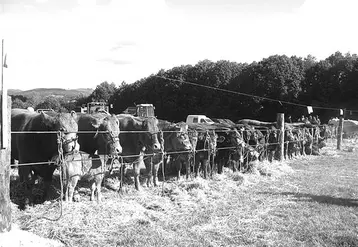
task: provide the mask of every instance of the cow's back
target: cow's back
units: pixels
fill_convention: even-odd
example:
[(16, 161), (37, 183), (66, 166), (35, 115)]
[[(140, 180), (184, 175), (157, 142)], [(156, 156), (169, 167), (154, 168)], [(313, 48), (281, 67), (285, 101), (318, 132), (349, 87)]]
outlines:
[(123, 149), (122, 150), (122, 155), (126, 156), (131, 155), (137, 155), (141, 151), (139, 146), (138, 145), (140, 132), (137, 131), (143, 131), (143, 129), (141, 125), (137, 122), (137, 119), (132, 116), (128, 114), (120, 114), (116, 116), (119, 121), (119, 125), (121, 132), (119, 136), (120, 138), (120, 142)]
[[(19, 130), (23, 132), (16, 135), (16, 144), (18, 153), (19, 163), (46, 162), (51, 159), (54, 155), (58, 153), (57, 134), (56, 132), (62, 128), (61, 124), (67, 126), (66, 131), (77, 131), (77, 124), (69, 113), (65, 113), (57, 115), (44, 113), (22, 112), (18, 110), (13, 110), (12, 119), (14, 122), (14, 128), (19, 126)], [(43, 166), (38, 168), (41, 170)]]
[(79, 133), (78, 134), (78, 141), (80, 145), (80, 150), (85, 152), (87, 153), (94, 154), (96, 150), (94, 137), (96, 132), (96, 128), (94, 128), (92, 124), (95, 124), (99, 120), (90, 114), (78, 114), (77, 120)]
[(28, 109), (22, 109), (16, 108), (11, 110), (11, 131), (13, 132), (11, 138), (11, 158), (14, 159), (19, 160), (17, 142), (18, 136), (19, 134), (15, 132), (18, 132), (23, 131), (25, 127), (28, 123), (33, 117), (34, 116), (38, 114), (38, 113), (33, 112), (26, 110)]

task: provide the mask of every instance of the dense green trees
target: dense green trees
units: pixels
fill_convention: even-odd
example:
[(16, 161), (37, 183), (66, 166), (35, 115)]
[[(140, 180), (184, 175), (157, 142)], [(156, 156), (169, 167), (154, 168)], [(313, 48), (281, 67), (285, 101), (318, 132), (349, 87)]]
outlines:
[[(227, 61), (220, 61), (214, 62), (207, 60), (200, 61), (195, 65), (183, 65), (167, 70), (161, 70), (156, 74), (140, 80), (131, 85), (123, 84), (117, 89), (110, 99), (114, 104), (114, 112), (120, 112), (135, 103), (153, 103), (156, 107), (156, 113), (158, 117), (175, 121), (182, 121), (189, 114), (205, 114), (209, 116), (220, 118), (229, 118), (233, 120), (244, 118), (253, 118), (270, 121), (275, 119), (277, 112), (284, 112), (291, 115), (295, 119), (302, 115), (307, 113), (307, 108), (285, 104), (284, 102), (291, 102), (299, 104), (339, 108), (349, 107), (354, 109), (358, 102), (358, 62), (357, 55), (336, 53), (321, 61), (310, 55), (304, 58), (294, 56), (278, 55), (271, 56), (260, 61), (249, 64), (244, 64)], [(279, 100), (283, 102), (274, 102), (268, 100), (215, 90), (207, 87), (212, 87), (234, 91), (239, 93), (250, 94)], [(324, 120), (337, 115), (338, 111), (315, 109), (315, 113), (321, 115)], [(201, 87), (179, 81), (185, 81), (201, 85)]]
[[(307, 112), (307, 108), (285, 104), (285, 102), (326, 107), (358, 109), (358, 55), (344, 54), (337, 52), (320, 62), (310, 55), (304, 58), (294, 56), (278, 55), (271, 56), (260, 61), (249, 64), (232, 62), (223, 60), (215, 62), (208, 60), (201, 61), (194, 65), (183, 65), (167, 70), (161, 70), (132, 84), (127, 84), (123, 82), (117, 86), (113, 83), (104, 82), (98, 85), (89, 97), (79, 97), (70, 102), (62, 102), (58, 99), (48, 97), (37, 103), (37, 108), (52, 108), (64, 111), (69, 110), (91, 101), (104, 101), (115, 106), (111, 111), (118, 114), (130, 106), (141, 103), (152, 103), (156, 108), (156, 115), (160, 118), (175, 121), (184, 121), (188, 114), (203, 114), (218, 118), (229, 118), (235, 121), (242, 118), (252, 118), (269, 121), (274, 120), (277, 112), (284, 112), (292, 116), (294, 120)], [(314, 109), (324, 120), (337, 115), (339, 111)], [(26, 107), (29, 99), (18, 97), (13, 99), (13, 105), (22, 108)], [(256, 97), (251, 97), (244, 94), (249, 94), (279, 100), (275, 102)], [(231, 93), (217, 89), (229, 90), (236, 93)]]

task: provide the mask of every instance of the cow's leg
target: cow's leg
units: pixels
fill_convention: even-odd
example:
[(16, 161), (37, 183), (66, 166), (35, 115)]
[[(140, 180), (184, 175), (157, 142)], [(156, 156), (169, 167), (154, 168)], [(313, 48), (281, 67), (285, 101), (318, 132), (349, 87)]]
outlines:
[(206, 159), (202, 161), (203, 170), (204, 174), (204, 178), (207, 179), (207, 175), (208, 171), (207, 168), (208, 170), (208, 162), (211, 160)]
[(175, 164), (176, 171), (177, 175), (177, 180), (180, 180), (182, 165), (182, 159), (181, 161), (180, 157), (176, 157)]
[(120, 181), (120, 186), (119, 191), (122, 191), (123, 185), (124, 170), (125, 170), (124, 164), (122, 163), (120, 167), (120, 179), (119, 177)]
[[(19, 179), (22, 184), (22, 185), (24, 192), (24, 199), (23, 204), (22, 206), (26, 207), (27, 205), (32, 204), (31, 192), (33, 180), (32, 181), (31, 168), (30, 166), (19, 166), (18, 170), (19, 178)], [(22, 161), (18, 163), (27, 163)]]
[(65, 188), (64, 186), (65, 189), (64, 194), (64, 198), (65, 202), (68, 202), (69, 200), (69, 190), (70, 182), (67, 178), (64, 184)]
[(152, 164), (153, 168), (152, 170), (153, 174), (153, 176), (152, 177), (154, 186), (158, 186), (158, 173), (159, 167), (162, 163), (162, 160), (161, 162), (155, 163)]
[(45, 176), (44, 179), (44, 188), (43, 201), (46, 201), (48, 198), (49, 193), (51, 184), (52, 182), (52, 176), (51, 174), (51, 179), (49, 176)]
[(96, 182), (93, 180), (91, 184), (91, 193), (90, 200), (93, 201), (94, 201), (96, 186)]
[(136, 161), (138, 162), (134, 162), (133, 164), (134, 180), (135, 184), (135, 188), (136, 190), (140, 190), (140, 180), (139, 182), (140, 169), (139, 162), (141, 161)]
[(97, 175), (95, 178), (95, 184), (97, 192), (97, 201), (99, 204), (102, 200), (101, 186), (104, 176), (102, 173), (101, 175)]
[(145, 160), (144, 161), (146, 169), (146, 180), (143, 185), (149, 187), (153, 184), (153, 166), (152, 157), (149, 158)]
[(213, 156), (209, 155), (208, 164), (208, 172), (210, 175), (210, 177), (212, 177), (215, 170), (215, 168), (216, 164)]
[(274, 151), (270, 151), (272, 150), (268, 151), (268, 161), (271, 162), (273, 161)]
[(222, 174), (223, 170), (224, 163), (223, 159), (219, 159), (217, 163), (218, 165), (218, 174)]
[(73, 197), (75, 189), (77, 185), (79, 178), (79, 176), (74, 176), (70, 178), (69, 177), (69, 181), (67, 187), (67, 192), (66, 190), (67, 195), (67, 199), (70, 203), (71, 202), (73, 201)]
[[(44, 180), (44, 188), (43, 201), (46, 201), (48, 198), (50, 190), (50, 187), (52, 182), (52, 178), (55, 168), (56, 170), (55, 166), (49, 166), (44, 168), (46, 168), (46, 171), (43, 173), (45, 174), (43, 178)], [(44, 169), (43, 167), (42, 169)]]
[(195, 177), (198, 177), (198, 175), (201, 163), (201, 160), (197, 159), (195, 159), (194, 170), (195, 168)]
[(191, 171), (190, 170), (191, 162), (189, 158), (188, 156), (188, 158), (185, 162), (186, 170), (186, 178), (188, 181), (189, 177)]

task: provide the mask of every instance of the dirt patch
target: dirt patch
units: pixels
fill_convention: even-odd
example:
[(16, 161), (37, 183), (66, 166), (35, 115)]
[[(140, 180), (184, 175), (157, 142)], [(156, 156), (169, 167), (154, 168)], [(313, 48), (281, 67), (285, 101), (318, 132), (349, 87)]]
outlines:
[(12, 225), (12, 229), (8, 232), (4, 233), (0, 233), (0, 247), (21, 247), (19, 246), (28, 247), (63, 247), (66, 246), (62, 243), (56, 240), (43, 238), (33, 233), (26, 231), (22, 230), (16, 225)]

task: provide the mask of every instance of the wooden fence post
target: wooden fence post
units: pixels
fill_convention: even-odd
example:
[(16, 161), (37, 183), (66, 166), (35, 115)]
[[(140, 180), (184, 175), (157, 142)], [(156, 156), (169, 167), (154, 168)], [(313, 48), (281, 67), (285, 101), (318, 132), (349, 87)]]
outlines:
[(344, 115), (340, 115), (338, 128), (337, 141), (337, 149), (340, 150), (341, 150), (341, 145), (343, 138), (343, 129)]
[(279, 143), (279, 161), (283, 161), (284, 157), (284, 114), (282, 113), (278, 113), (277, 116), (277, 128), (279, 131), (278, 141)]
[[(11, 144), (11, 127), (10, 129), (11, 123), (11, 98), (7, 96), (7, 112), (3, 113), (2, 107), (0, 107), (0, 112), (2, 116), (1, 127), (1, 132), (7, 131), (7, 140), (1, 140), (4, 135), (0, 134), (0, 143), (6, 143), (5, 148), (0, 147), (0, 233), (10, 231), (11, 229), (11, 214), (10, 191), (10, 166)], [(0, 96), (1, 104), (4, 97)], [(6, 122), (8, 124), (3, 124)]]

